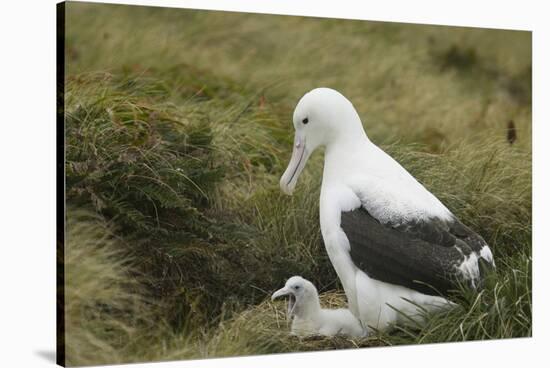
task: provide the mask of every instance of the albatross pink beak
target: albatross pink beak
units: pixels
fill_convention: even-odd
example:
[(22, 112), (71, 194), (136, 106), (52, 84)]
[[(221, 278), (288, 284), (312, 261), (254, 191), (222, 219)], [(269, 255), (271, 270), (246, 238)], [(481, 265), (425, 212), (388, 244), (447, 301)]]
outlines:
[(280, 186), (282, 190), (285, 194), (291, 195), (296, 185), (298, 179), (304, 167), (306, 162), (309, 157), (309, 153), (306, 148), (306, 144), (305, 139), (296, 134), (295, 136), (293, 150), (291, 158), (287, 168), (280, 180)]

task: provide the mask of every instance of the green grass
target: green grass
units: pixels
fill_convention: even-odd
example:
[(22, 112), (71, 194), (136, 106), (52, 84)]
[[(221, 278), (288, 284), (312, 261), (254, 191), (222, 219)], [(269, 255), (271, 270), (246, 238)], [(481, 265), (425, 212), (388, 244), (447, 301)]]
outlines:
[[(66, 262), (67, 361), (72, 365), (194, 358), (531, 336), (531, 34), (522, 32), (381, 23), (70, 3), (67, 12), (66, 139), (67, 227)], [(267, 297), (291, 275), (299, 274), (317, 284), (326, 305), (346, 305), (338, 280), (325, 252), (319, 230), (318, 203), (322, 165), (322, 152), (313, 154), (293, 197), (283, 196), (277, 184), (289, 158), (292, 141), (291, 114), (299, 96), (318, 85), (339, 88), (357, 107), (369, 136), (397, 159), (460, 218), (490, 242), (498, 267), (480, 293), (464, 291), (455, 296), (456, 310), (428, 316), (425, 326), (401, 326), (395, 331), (359, 340), (336, 338), (299, 339), (289, 336), (282, 303), (271, 303)], [(508, 122), (513, 119), (518, 139), (511, 145), (506, 141)]]

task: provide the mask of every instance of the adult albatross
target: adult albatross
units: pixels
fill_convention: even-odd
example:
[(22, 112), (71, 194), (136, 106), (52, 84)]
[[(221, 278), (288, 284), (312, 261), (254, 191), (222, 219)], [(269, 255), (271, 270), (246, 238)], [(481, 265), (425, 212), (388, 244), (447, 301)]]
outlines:
[(293, 117), (295, 131), (294, 146), (290, 162), (280, 181), (281, 190), (292, 195), (299, 176), (312, 152), (318, 147), (325, 146), (325, 158), (320, 201), (320, 224), (326, 250), (344, 288), (351, 311), (367, 328), (384, 329), (409, 318), (420, 318), (420, 309), (431, 310), (450, 305), (445, 296), (461, 282), (475, 289), (483, 279), (483, 264), (494, 267), (492, 253), (483, 238), (463, 224), (431, 193), (391, 157), (370, 141), (364, 130), (359, 116), (350, 101), (337, 91), (327, 88), (317, 88), (304, 95), (296, 106)]

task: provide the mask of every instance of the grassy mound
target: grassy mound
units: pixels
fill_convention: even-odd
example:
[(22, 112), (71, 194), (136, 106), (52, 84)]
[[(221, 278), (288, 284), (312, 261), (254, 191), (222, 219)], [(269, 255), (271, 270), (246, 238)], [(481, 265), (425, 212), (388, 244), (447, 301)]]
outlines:
[(66, 334), (66, 353), (68, 365), (86, 365), (106, 363), (120, 363), (126, 361), (136, 345), (145, 344), (145, 329), (152, 327), (148, 310), (152, 305), (143, 295), (143, 290), (130, 265), (132, 260), (120, 252), (119, 241), (102, 218), (87, 211), (71, 209), (68, 213), (65, 262), (66, 266), (66, 301), (65, 312)]
[[(423, 26), (183, 11), (72, 3), (68, 7), (66, 102), (66, 183), (68, 210), (66, 257), (67, 324), (67, 356), (69, 364), (90, 364), (208, 357), (531, 336), (531, 157), (530, 54), (516, 51), (530, 45), (528, 34), (517, 32), (442, 28)], [(371, 140), (381, 145), (468, 225), (481, 234), (492, 247), (498, 267), (479, 294), (463, 291), (453, 298), (459, 307), (451, 311), (427, 316), (427, 325), (399, 326), (395, 331), (357, 340), (340, 337), (299, 339), (289, 336), (282, 303), (272, 304), (267, 298), (292, 275), (302, 275), (319, 287), (324, 305), (345, 306), (339, 282), (323, 247), (319, 226), (318, 203), (322, 165), (322, 152), (313, 154), (292, 198), (280, 193), (277, 183), (289, 159), (292, 137), (290, 118), (295, 102), (306, 90), (321, 85), (338, 87), (356, 104)], [(509, 144), (509, 120), (514, 124), (515, 142)], [(333, 49), (318, 45), (319, 33)]]

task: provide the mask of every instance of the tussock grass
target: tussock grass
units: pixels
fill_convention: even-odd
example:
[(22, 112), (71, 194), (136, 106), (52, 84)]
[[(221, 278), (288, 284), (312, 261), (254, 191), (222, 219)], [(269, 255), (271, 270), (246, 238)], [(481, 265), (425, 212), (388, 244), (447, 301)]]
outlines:
[(140, 290), (141, 287), (137, 279), (131, 276), (133, 272), (128, 258), (123, 257), (118, 247), (118, 241), (107, 224), (99, 217), (88, 212), (69, 208), (67, 217), (66, 252), (65, 258), (66, 272), (65, 298), (66, 352), (68, 365), (88, 365), (102, 363), (120, 363), (128, 360), (126, 349), (140, 340), (143, 335), (142, 328), (146, 327), (147, 313), (142, 312), (146, 303)]
[[(530, 33), (454, 27), (427, 26), (295, 17), (138, 7), (128, 10), (123, 6), (109, 5), (73, 4), (68, 10), (67, 66), (70, 74), (99, 70), (122, 70), (129, 74), (150, 75), (159, 71), (170, 80), (185, 81), (185, 65), (192, 65), (195, 71), (189, 84), (212, 91), (229, 80), (265, 96), (266, 101), (275, 103), (283, 119), (289, 119), (293, 106), (305, 91), (321, 86), (335, 87), (350, 98), (369, 127), (369, 135), (380, 142), (391, 143), (398, 139), (407, 143), (426, 143), (435, 151), (459, 139), (474, 140), (478, 137), (503, 130), (510, 119), (514, 120), (519, 131), (519, 142), (530, 141), (531, 47)], [(216, 81), (205, 79), (205, 71), (216, 73)], [(180, 85), (170, 95), (178, 99), (177, 91), (188, 88)], [(468, 68), (462, 67), (461, 59), (467, 59)]]
[[(67, 18), (66, 134), (67, 232), (67, 359), (74, 365), (161, 360), (531, 336), (531, 177), (530, 34), (519, 32), (240, 14), (70, 3)], [(302, 175), (294, 196), (283, 196), (277, 184), (288, 161), (292, 142), (291, 113), (298, 98), (307, 90), (321, 85), (337, 88), (353, 101), (372, 140), (391, 154), (466, 223), (483, 236), (494, 251), (497, 268), (478, 294), (464, 290), (453, 297), (458, 307), (451, 311), (426, 316), (426, 326), (399, 326), (394, 331), (357, 340), (340, 337), (299, 339), (289, 336), (283, 303), (271, 303), (267, 298), (292, 275), (301, 275), (316, 284), (326, 305), (345, 306), (340, 284), (323, 247), (317, 213), (323, 155), (316, 151)], [(507, 140), (507, 125), (513, 119), (518, 139), (511, 145)]]

